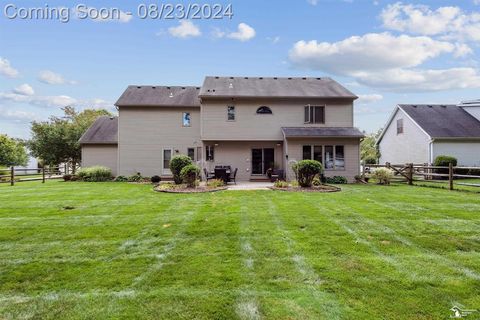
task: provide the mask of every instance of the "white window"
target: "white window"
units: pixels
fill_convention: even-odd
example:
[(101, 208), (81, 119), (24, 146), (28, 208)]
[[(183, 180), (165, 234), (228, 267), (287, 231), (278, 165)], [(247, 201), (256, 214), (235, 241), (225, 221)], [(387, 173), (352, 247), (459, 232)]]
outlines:
[(182, 122), (184, 127), (190, 127), (191, 125), (191, 116), (189, 112), (184, 112), (182, 116)]
[(205, 145), (206, 157), (206, 161), (214, 161), (214, 146), (212, 145), (207, 145), (206, 147)]
[(230, 121), (235, 121), (235, 106), (227, 106), (227, 120)]
[(321, 124), (325, 123), (325, 106), (316, 106), (306, 105), (304, 111), (304, 122), (306, 123), (317, 124)]
[(397, 119), (397, 134), (402, 134), (404, 132), (403, 119)]
[(344, 146), (340, 145), (329, 145), (325, 146), (317, 145), (303, 145), (302, 152), (302, 158), (305, 160), (315, 160), (321, 162), (326, 170), (344, 170), (345, 168)]

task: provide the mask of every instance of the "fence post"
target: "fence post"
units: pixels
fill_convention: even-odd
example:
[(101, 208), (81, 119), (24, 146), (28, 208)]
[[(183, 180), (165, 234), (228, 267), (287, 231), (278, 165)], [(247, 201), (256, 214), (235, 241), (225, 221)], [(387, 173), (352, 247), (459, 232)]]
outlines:
[(450, 161), (449, 166), (449, 190), (453, 190), (454, 189), (453, 184), (453, 165)]
[(408, 183), (408, 185), (413, 185), (413, 163), (409, 163), (408, 166), (408, 170), (407, 174), (408, 178), (407, 177)]
[(11, 172), (10, 177), (11, 175), (10, 179), (11, 178), (10, 184), (11, 182), (11, 186), (14, 186), (14, 182), (15, 174), (14, 168), (15, 167), (11, 166)]
[(390, 162), (386, 162), (386, 168), (390, 169), (390, 166), (391, 168)]
[(45, 183), (45, 166), (43, 166), (42, 171), (42, 183)]

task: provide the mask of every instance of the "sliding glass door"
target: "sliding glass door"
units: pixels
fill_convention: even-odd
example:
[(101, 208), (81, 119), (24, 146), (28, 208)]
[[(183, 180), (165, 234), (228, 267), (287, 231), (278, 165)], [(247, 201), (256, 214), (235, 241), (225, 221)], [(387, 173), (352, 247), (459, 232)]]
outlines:
[(274, 148), (253, 148), (252, 151), (252, 175), (264, 175), (268, 169), (273, 167), (274, 163)]

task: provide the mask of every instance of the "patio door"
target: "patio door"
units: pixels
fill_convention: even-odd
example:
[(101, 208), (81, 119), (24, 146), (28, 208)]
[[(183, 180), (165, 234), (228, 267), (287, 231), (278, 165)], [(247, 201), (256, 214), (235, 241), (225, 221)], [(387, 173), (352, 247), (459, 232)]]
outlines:
[(269, 168), (273, 166), (274, 160), (274, 148), (253, 148), (252, 151), (252, 175), (264, 175)]
[(173, 150), (169, 148), (165, 148), (164, 150), (163, 148), (162, 165), (162, 173), (165, 175), (171, 175), (170, 165), (171, 157), (172, 159)]

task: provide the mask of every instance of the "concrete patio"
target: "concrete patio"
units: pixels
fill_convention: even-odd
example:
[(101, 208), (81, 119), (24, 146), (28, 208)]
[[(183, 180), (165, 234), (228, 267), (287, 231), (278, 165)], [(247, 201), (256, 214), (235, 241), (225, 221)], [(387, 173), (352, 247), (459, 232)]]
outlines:
[(237, 182), (237, 184), (228, 184), (228, 190), (269, 190), (268, 188), (274, 185), (270, 182), (257, 182), (247, 181), (243, 181), (241, 182)]

